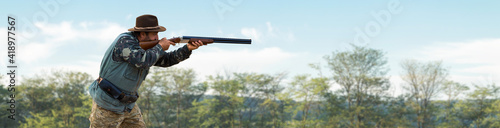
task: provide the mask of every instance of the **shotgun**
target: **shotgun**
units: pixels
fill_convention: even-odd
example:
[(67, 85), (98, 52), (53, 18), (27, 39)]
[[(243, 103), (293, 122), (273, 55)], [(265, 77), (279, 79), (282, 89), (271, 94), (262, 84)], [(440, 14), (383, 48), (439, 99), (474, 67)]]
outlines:
[[(214, 43), (221, 43), (240, 44), (251, 44), (251, 39), (247, 39), (231, 38), (211, 37), (191, 36), (179, 36), (181, 37), (176, 37), (169, 39), (168, 40), (172, 42), (179, 43), (191, 43), (200, 40), (204, 45)], [(153, 47), (159, 43), (159, 40), (155, 40), (153, 41), (149, 41), (139, 42), (140, 47), (145, 50), (149, 49)]]

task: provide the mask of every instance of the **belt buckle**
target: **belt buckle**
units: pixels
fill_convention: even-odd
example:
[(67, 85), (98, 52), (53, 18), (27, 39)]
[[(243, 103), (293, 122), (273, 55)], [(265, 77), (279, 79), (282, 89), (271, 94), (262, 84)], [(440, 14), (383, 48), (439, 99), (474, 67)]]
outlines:
[(97, 80), (98, 84), (100, 84), (100, 82), (104, 79), (101, 77), (100, 76)]
[(132, 103), (136, 101), (137, 101), (138, 97), (134, 95), (126, 94), (125, 94), (122, 99), (120, 99), (121, 102), (126, 103)]

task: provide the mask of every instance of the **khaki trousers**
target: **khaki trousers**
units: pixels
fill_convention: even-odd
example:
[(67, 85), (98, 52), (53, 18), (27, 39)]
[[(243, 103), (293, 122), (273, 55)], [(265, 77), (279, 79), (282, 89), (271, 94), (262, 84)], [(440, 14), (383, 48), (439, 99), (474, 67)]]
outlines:
[(118, 114), (100, 107), (94, 102), (93, 103), (91, 113), (89, 118), (90, 122), (90, 128), (146, 128), (145, 123), (142, 118), (142, 115), (137, 103), (134, 107), (131, 112), (124, 112), (124, 114)]

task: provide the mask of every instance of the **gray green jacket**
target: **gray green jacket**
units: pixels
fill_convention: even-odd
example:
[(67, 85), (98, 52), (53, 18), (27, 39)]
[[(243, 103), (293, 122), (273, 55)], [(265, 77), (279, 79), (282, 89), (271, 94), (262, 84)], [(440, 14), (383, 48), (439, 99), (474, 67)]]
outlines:
[[(154, 47), (144, 51), (139, 45), (138, 40), (129, 32), (125, 32), (118, 36), (107, 50), (102, 60), (99, 73), (100, 77), (107, 79), (121, 90), (129, 94), (138, 90), (141, 84), (146, 77), (151, 66), (169, 67), (189, 58), (191, 51), (185, 46), (174, 51), (166, 53), (159, 44)], [(89, 92), (95, 103), (102, 108), (121, 114), (125, 111), (129, 111), (134, 107), (135, 103), (125, 104), (111, 97), (98, 87), (96, 80), (89, 86)]]

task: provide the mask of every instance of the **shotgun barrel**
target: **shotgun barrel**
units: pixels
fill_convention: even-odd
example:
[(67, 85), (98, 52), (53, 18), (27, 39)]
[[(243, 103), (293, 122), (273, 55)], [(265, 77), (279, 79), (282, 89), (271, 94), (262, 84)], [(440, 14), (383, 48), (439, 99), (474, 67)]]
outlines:
[[(182, 36), (178, 37), (175, 37), (167, 40), (177, 43), (191, 43), (199, 40), (203, 42), (206, 46), (206, 44), (217, 43), (221, 43), (240, 44), (251, 44), (251, 39), (230, 38), (214, 37), (193, 36), (192, 36)], [(139, 42), (139, 46), (140, 45), (142, 49), (146, 50), (151, 48), (158, 44), (159, 42), (159, 40), (153, 40), (155, 41), (151, 41)]]
[(213, 40), (213, 43), (223, 43), (240, 44), (251, 44), (251, 39), (247, 39), (233, 38), (227, 38), (215, 37), (211, 37), (193, 36), (182, 36), (178, 38), (182, 39), (181, 40), (180, 43), (187, 43), (191, 40), (192, 42), (193, 40), (196, 41), (199, 39), (204, 39)]

